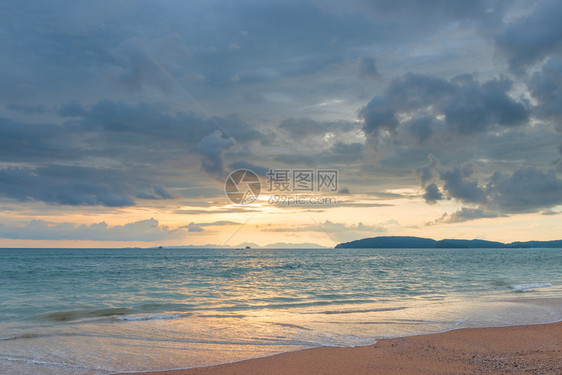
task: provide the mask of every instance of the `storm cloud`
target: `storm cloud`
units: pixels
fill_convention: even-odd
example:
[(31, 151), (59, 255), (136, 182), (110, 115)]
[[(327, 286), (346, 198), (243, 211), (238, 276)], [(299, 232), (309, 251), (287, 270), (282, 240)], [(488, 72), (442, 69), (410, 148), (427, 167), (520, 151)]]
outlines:
[(443, 184), (442, 189), (446, 196), (466, 204), (471, 204), (476, 207), (464, 207), (462, 212), (457, 213), (454, 220), (449, 217), (449, 222), (465, 221), (477, 217), (477, 213), (488, 215), (480, 217), (496, 217), (508, 214), (538, 212), (562, 204), (562, 181), (553, 169), (545, 170), (534, 167), (523, 167), (510, 172), (497, 171), (488, 177), (478, 177), (471, 163), (447, 169), (439, 166), (431, 161), (432, 169), (431, 176), (438, 174), (438, 179), (432, 177), (433, 183), (426, 186), (423, 196), (427, 203), (434, 204), (443, 197), (437, 184), (438, 180)]
[[(59, 217), (47, 217), (80, 209), (87, 213), (152, 210), (168, 215), (242, 214), (261, 210), (224, 207), (223, 178), (234, 169), (248, 168), (263, 176), (269, 168), (337, 168), (346, 200), (337, 209), (382, 209), (385, 216), (402, 210), (407, 199), (428, 202), (427, 214), (449, 210), (440, 225), (519, 214), (559, 211), (562, 140), (562, 7), (558, 1), (507, 2), (502, 0), (450, 1), (284, 1), (264, 2), (150, 1), (100, 3), (49, 1), (23, 3), (6, 0), (0, 13), (0, 75), (2, 82), (0, 113), (0, 203), (13, 209), (5, 214), (7, 222), (24, 222), (17, 213), (20, 208), (45, 220), (27, 228), (39, 234), (50, 228), (64, 233)], [(131, 238), (118, 233), (143, 227), (157, 239), (175, 239), (177, 235), (205, 235), (207, 227), (188, 216), (176, 231), (148, 221), (127, 229), (73, 227), (85, 238)], [(335, 233), (350, 232), (358, 236), (383, 229), (366, 219), (363, 224), (339, 223), (327, 216), (317, 221)], [(371, 194), (381, 200), (370, 205), (362, 200)]]
[[(509, 94), (513, 82), (505, 76), (488, 80), (482, 83), (478, 82), (472, 75), (465, 74), (448, 80), (428, 75), (409, 73), (392, 81), (384, 96), (374, 97), (361, 112), (360, 116), (363, 120), (363, 130), (368, 136), (380, 141), (380, 136), (396, 136), (399, 127), (405, 126), (420, 142), (429, 139), (437, 129), (432, 128), (432, 122), (439, 122), (441, 117), (446, 128), (451, 134), (470, 135), (484, 132), (494, 127), (507, 128), (525, 125), (529, 119), (530, 113), (525, 102), (514, 100)], [(411, 119), (401, 121), (401, 117)]]
[(559, 22), (562, 16), (562, 4), (558, 1), (552, 0), (538, 2), (532, 6), (532, 12), (516, 18), (513, 22), (510, 23), (494, 38), (499, 50), (506, 56), (511, 69), (517, 72), (521, 72), (533, 64), (541, 61), (553, 53), (558, 53), (562, 52), (562, 24)]

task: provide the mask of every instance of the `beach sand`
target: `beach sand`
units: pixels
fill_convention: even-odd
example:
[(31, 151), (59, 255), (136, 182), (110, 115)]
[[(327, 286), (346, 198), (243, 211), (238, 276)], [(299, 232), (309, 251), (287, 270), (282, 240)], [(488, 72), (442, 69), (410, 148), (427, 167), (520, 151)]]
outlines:
[(460, 329), (444, 333), (380, 340), (374, 345), (352, 348), (323, 347), (279, 354), (263, 358), (252, 359), (234, 363), (192, 369), (147, 373), (142, 374), (167, 375), (209, 375), (224, 374), (229, 375), (276, 374), (293, 375), (374, 374), (562, 374), (562, 322), (550, 324), (490, 328)]

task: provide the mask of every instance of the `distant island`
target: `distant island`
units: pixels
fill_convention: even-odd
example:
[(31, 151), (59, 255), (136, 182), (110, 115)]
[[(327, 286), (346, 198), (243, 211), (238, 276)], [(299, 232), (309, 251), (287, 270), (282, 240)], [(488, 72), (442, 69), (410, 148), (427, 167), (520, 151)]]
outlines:
[(471, 240), (457, 239), (446, 239), (437, 241), (432, 239), (426, 238), (403, 236), (380, 236), (352, 241), (338, 244), (335, 248), (562, 248), (562, 240), (546, 241), (534, 241), (505, 243), (475, 239)]

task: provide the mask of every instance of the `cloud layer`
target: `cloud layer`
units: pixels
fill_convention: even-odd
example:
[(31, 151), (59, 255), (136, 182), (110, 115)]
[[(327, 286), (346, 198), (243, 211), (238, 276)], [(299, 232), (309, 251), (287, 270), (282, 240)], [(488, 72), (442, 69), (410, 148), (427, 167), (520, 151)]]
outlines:
[[(270, 168), (328, 168), (340, 170), (341, 193), (350, 199), (337, 209), (357, 209), (365, 195), (386, 194), (376, 208), (394, 207), (399, 217), (410, 199), (428, 203), (426, 216), (445, 213), (438, 225), (530, 213), (555, 212), (562, 203), (562, 67), (562, 4), (558, 1), (505, 2), (500, 0), (407, 2), (369, 1), (238, 1), (233, 3), (197, 1), (68, 3), (55, 0), (20, 3), (7, 0), (0, 11), (0, 76), (2, 83), (0, 113), (0, 203), (40, 216), (45, 212), (62, 215), (77, 208), (115, 214), (125, 209), (159, 208), (162, 214), (185, 215), (172, 230), (148, 219), (120, 229), (90, 222), (84, 226), (62, 226), (60, 217), (26, 224), (39, 237), (69, 231), (62, 238), (75, 238), (127, 240), (145, 229), (153, 238), (164, 239), (207, 231), (192, 216), (248, 213), (261, 210), (224, 207), (223, 180), (232, 169), (250, 168), (261, 176)], [(336, 224), (337, 215), (320, 221), (334, 233), (378, 231), (375, 218)], [(7, 222), (21, 221), (20, 212), (14, 210), (5, 217)], [(24, 231), (4, 225), (3, 237)], [(230, 222), (222, 217), (207, 222)], [(291, 229), (297, 232), (307, 227), (299, 225)]]

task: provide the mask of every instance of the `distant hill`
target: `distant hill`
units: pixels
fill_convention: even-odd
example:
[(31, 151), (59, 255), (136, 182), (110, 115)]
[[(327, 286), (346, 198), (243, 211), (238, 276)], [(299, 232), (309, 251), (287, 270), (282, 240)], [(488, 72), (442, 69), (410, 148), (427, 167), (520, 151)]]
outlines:
[(432, 239), (416, 237), (400, 236), (381, 236), (379, 237), (367, 238), (349, 242), (337, 244), (336, 248), (562, 248), (562, 240), (552, 241), (536, 241), (505, 243), (475, 239), (471, 240), (455, 239), (446, 239), (437, 241)]

